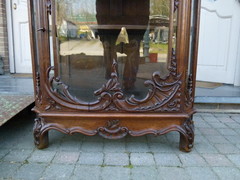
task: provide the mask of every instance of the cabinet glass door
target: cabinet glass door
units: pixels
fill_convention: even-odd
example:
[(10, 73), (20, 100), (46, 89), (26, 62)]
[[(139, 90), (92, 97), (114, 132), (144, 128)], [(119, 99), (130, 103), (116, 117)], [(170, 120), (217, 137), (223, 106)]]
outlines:
[[(93, 103), (104, 97), (108, 93), (112, 94), (116, 93), (122, 99), (142, 102), (150, 96), (152, 90), (153, 76), (163, 79), (167, 77), (171, 71), (177, 71), (170, 69), (171, 61), (175, 55), (177, 16), (174, 7), (174, 1), (166, 0), (63, 0), (55, 0), (54, 8), (56, 13), (51, 16), (51, 24), (55, 24), (51, 31), (50, 44), (53, 48), (52, 59), (54, 59), (55, 73), (57, 81), (52, 84), (54, 88), (63, 98), (69, 95), (71, 99), (77, 102)], [(156, 98), (154, 103), (162, 101), (168, 97), (172, 87), (169, 86), (161, 89), (161, 94)], [(174, 87), (171, 91), (177, 91)]]

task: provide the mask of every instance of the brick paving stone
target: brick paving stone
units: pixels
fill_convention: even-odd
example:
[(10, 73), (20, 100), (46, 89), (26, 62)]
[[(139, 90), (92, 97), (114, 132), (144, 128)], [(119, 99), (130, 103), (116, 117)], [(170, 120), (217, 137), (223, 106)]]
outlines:
[(19, 168), (14, 176), (13, 180), (14, 179), (20, 179), (29, 180), (36, 179), (40, 179), (44, 170), (45, 170), (47, 165), (45, 164), (29, 163), (31, 164), (25, 164)]
[(126, 153), (105, 153), (104, 162), (105, 165), (118, 165), (125, 166), (129, 165), (129, 155)]
[(99, 166), (89, 166), (77, 165), (74, 170), (73, 176), (69, 179), (74, 180), (99, 180), (100, 178), (101, 171), (101, 167)]
[(42, 176), (42, 179), (46, 180), (48, 179), (52, 180), (55, 179), (55, 180), (62, 179), (69, 179), (72, 175), (75, 165), (73, 164), (49, 164), (51, 165), (47, 167)]
[(147, 135), (147, 141), (150, 142), (160, 143), (164, 143), (168, 142), (166, 135), (156, 136), (149, 134), (151, 135)]
[(136, 137), (130, 136), (128, 136), (125, 138), (126, 142), (147, 142), (147, 136), (140, 136)]
[(229, 123), (234, 123), (235, 121), (229, 117), (218, 117), (218, 119), (220, 122), (228, 124)]
[(155, 165), (154, 159), (152, 154), (148, 153), (131, 153), (130, 156), (130, 161), (132, 165), (137, 165), (144, 166)]
[(94, 136), (85, 136), (83, 140), (87, 142), (103, 142), (105, 139), (103, 137), (96, 135)]
[(212, 128), (199, 128), (199, 129), (203, 135), (209, 136), (212, 135), (220, 135), (220, 134), (216, 129)]
[(206, 137), (201, 135), (195, 135), (194, 142), (195, 145), (199, 143), (199, 144), (204, 143), (209, 143)]
[(230, 119), (232, 119), (236, 122), (240, 123), (240, 114), (234, 114), (236, 115), (233, 114), (229, 116), (232, 118)]
[(0, 149), (0, 160), (6, 156), (9, 152), (9, 150), (5, 149)]
[(103, 150), (103, 142), (83, 142), (81, 148), (82, 151), (85, 152), (102, 152)]
[(205, 116), (208, 117), (216, 117), (212, 114), (214, 113), (201, 112), (199, 113), (195, 114), (203, 117)]
[(217, 117), (216, 117), (212, 115), (209, 116), (203, 115), (200, 116), (204, 119), (203, 120), (209, 123), (215, 123), (220, 122)]
[(211, 127), (210, 124), (209, 124), (202, 120), (203, 121), (194, 121), (194, 122), (195, 127), (199, 128), (197, 127), (206, 128), (210, 128)]
[(230, 144), (215, 144), (215, 146), (221, 154), (228, 154), (235, 153), (239, 153), (239, 149), (234, 145)]
[(220, 154), (204, 154), (201, 156), (203, 156), (209, 165), (213, 167), (218, 166), (231, 166), (233, 165), (224, 155)]
[(237, 166), (240, 167), (240, 154), (239, 153), (237, 154), (231, 154), (227, 155), (228, 159), (231, 159), (229, 160)]
[(236, 148), (237, 146), (240, 151), (240, 144), (236, 144)]
[(102, 151), (107, 152), (125, 152), (126, 150), (125, 146), (125, 142), (104, 142), (104, 150)]
[(79, 151), (81, 146), (82, 142), (80, 141), (69, 139), (64, 138), (61, 143), (59, 149), (61, 151), (72, 151), (76, 152)]
[(102, 168), (101, 177), (104, 180), (108, 179), (121, 180), (126, 180), (130, 179), (130, 168), (126, 168), (119, 166), (111, 167), (113, 166), (107, 166)]
[(28, 159), (29, 162), (41, 162), (50, 163), (55, 155), (57, 153), (53, 151), (43, 150), (35, 150)]
[(21, 165), (21, 163), (14, 163), (4, 162), (0, 162), (0, 180), (1, 178), (6, 179), (13, 179), (13, 177), (17, 170)]
[(168, 142), (167, 140), (167, 143), (171, 142), (169, 143), (179, 143), (180, 134), (177, 132), (171, 132), (167, 134), (166, 134)]
[(154, 155), (155, 160), (157, 165), (164, 166), (172, 166), (170, 167), (177, 166), (182, 166), (182, 165), (177, 155), (173, 154), (166, 154), (168, 153), (164, 154), (156, 153)]
[(170, 153), (174, 152), (175, 147), (176, 148), (173, 143), (171, 145), (168, 141), (167, 143), (149, 143), (150, 150), (151, 152), (162, 153)]
[(190, 180), (190, 178), (188, 174), (186, 172), (184, 168), (176, 167), (158, 167), (158, 179), (161, 180), (175, 180), (173, 179), (182, 180)]
[(127, 143), (126, 144), (126, 152), (149, 152), (150, 150), (147, 143), (143, 142), (129, 142)]
[(225, 113), (214, 113), (214, 116), (218, 118), (229, 118), (229, 114)]
[(218, 131), (218, 128), (228, 128), (224, 123), (218, 122), (216, 123), (209, 123), (211, 127), (216, 128)]
[(224, 180), (239, 180), (240, 178), (240, 170), (234, 167), (213, 167), (213, 171), (218, 175), (219, 179)]
[(227, 126), (233, 129), (240, 129), (240, 124), (235, 122), (231, 123), (227, 123)]
[(66, 163), (73, 164), (77, 162), (79, 158), (80, 154), (80, 152), (67, 152), (62, 151), (58, 152), (55, 156), (53, 160), (53, 163)]
[(226, 136), (231, 135), (229, 136), (234, 135), (234, 136), (237, 135), (239, 134), (237, 133), (233, 130), (229, 128), (218, 128), (217, 130), (221, 133), (219, 134)]
[(190, 176), (192, 180), (217, 180), (219, 179), (216, 174), (212, 171), (210, 167), (187, 167), (186, 170), (189, 175)]
[(9, 151), (11, 152), (7, 154), (3, 159), (5, 161), (21, 162), (27, 160), (28, 156), (29, 158), (32, 152), (31, 150), (17, 150), (19, 149), (15, 150)]
[(223, 136), (217, 136), (214, 135), (210, 136), (206, 136), (206, 137), (210, 142), (211, 143), (215, 144), (220, 143), (226, 143), (224, 144), (231, 143)]
[(197, 152), (201, 153), (199, 154), (206, 153), (219, 153), (217, 149), (211, 144), (208, 142), (201, 142), (203, 143), (199, 143), (194, 146)]
[(240, 135), (236, 135), (238, 136), (225, 136), (226, 139), (230, 142), (234, 144), (240, 144)]
[(157, 170), (155, 167), (151, 167), (152, 166), (148, 167), (133, 167), (131, 170), (131, 179), (136, 180), (156, 180), (158, 175)]
[(196, 114), (196, 115), (193, 116), (193, 121), (200, 122), (204, 121), (202, 117), (202, 116)]
[(195, 128), (194, 132), (196, 136), (198, 135), (202, 135), (201, 130), (200, 132), (199, 128), (195, 127)]
[(187, 166), (191, 167), (189, 166), (206, 166), (207, 164), (205, 160), (198, 154), (184, 153), (186, 154), (179, 154), (180, 161), (182, 162), (183, 166), (187, 167), (185, 166)]
[(104, 157), (103, 153), (99, 152), (94, 152), (90, 153), (92, 152), (88, 153), (84, 152), (80, 154), (80, 157), (78, 162), (79, 164), (88, 165), (102, 165), (103, 163), (103, 155)]

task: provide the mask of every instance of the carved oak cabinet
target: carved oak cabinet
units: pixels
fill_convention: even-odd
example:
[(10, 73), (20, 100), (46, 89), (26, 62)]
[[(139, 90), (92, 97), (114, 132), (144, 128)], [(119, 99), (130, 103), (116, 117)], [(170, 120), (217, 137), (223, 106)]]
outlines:
[(29, 0), (30, 35), (31, 41), (33, 71), (35, 91), (35, 106), (33, 110), (38, 115), (35, 120), (34, 131), (35, 144), (39, 149), (48, 147), (48, 130), (57, 130), (67, 134), (80, 133), (91, 136), (98, 135), (108, 139), (116, 139), (123, 138), (128, 135), (133, 136), (142, 136), (148, 134), (160, 135), (177, 130), (180, 134), (180, 150), (189, 152), (193, 146), (194, 138), (194, 125), (192, 119), (194, 112), (193, 108), (198, 42), (199, 16), (200, 0)]

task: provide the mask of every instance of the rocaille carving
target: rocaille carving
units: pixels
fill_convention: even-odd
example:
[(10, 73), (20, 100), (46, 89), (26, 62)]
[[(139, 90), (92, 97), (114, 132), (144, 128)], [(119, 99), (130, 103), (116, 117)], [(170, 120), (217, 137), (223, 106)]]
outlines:
[[(111, 111), (136, 112), (144, 112), (151, 111), (168, 112), (179, 111), (180, 109), (181, 83), (181, 74), (177, 74), (177, 62), (175, 52), (172, 48), (172, 54), (169, 68), (169, 75), (166, 77), (162, 77), (160, 72), (154, 72), (152, 76), (152, 80), (148, 80), (144, 83), (146, 87), (151, 87), (148, 92), (145, 98), (141, 100), (135, 98), (134, 95), (128, 98), (125, 97), (119, 83), (117, 71), (116, 69), (117, 63), (115, 60), (113, 61), (112, 68), (111, 78), (99, 89), (94, 92), (95, 95), (100, 97), (97, 102), (91, 104), (91, 103), (84, 102), (71, 95), (68, 90), (68, 86), (61, 81), (59, 77), (50, 76), (50, 71), (55, 69), (53, 67), (49, 67), (47, 72), (47, 76), (49, 80), (47, 87), (50, 93), (64, 101), (75, 105), (74, 108), (79, 107), (78, 109), (84, 108), (89, 111)], [(54, 102), (50, 102), (50, 103), (47, 109), (49, 109), (58, 102), (57, 98)], [(86, 106), (89, 108), (85, 108)]]
[(109, 120), (104, 127), (99, 127), (98, 130), (97, 129), (99, 135), (105, 138), (110, 139), (119, 139), (125, 137), (129, 132), (128, 128), (126, 127), (121, 127), (120, 125), (120, 121), (118, 120)]
[(118, 78), (116, 67), (117, 66), (117, 62), (114, 60), (112, 65), (112, 69), (111, 78), (109, 80), (106, 84), (103, 84), (102, 88), (101, 88), (93, 93), (97, 96), (98, 96), (104, 97), (107, 93), (109, 97), (110, 96), (112, 100), (115, 98), (121, 99), (122, 97), (123, 99), (123, 93), (121, 88), (120, 85)]

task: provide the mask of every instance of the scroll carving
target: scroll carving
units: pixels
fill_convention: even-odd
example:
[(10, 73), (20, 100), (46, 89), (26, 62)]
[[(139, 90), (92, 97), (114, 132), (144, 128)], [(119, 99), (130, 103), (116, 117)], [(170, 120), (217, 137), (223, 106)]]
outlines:
[(103, 127), (98, 128), (98, 130), (97, 130), (99, 135), (107, 139), (119, 139), (125, 137), (129, 132), (128, 128), (126, 127), (121, 127), (120, 125), (120, 121), (118, 120), (111, 120), (107, 121), (106, 125)]
[(116, 69), (117, 63), (114, 59), (112, 66), (112, 70), (111, 77), (106, 84), (105, 84), (98, 90), (93, 93), (97, 96), (99, 96), (99, 95), (103, 97), (104, 96), (107, 94), (112, 98), (110, 99), (114, 99), (115, 97), (121, 99), (123, 97), (123, 93), (118, 80), (117, 70)]
[(185, 132), (185, 133), (181, 135), (184, 136), (185, 140), (185, 144), (183, 144), (183, 145), (182, 149), (183, 147), (186, 151), (190, 151), (193, 147), (194, 139), (194, 123), (192, 119), (188, 119), (190, 120), (186, 120), (182, 126)]
[(162, 77), (160, 72), (154, 72), (152, 76), (152, 80), (145, 81), (145, 86), (150, 88), (145, 98), (141, 100), (135, 98), (134, 95), (128, 98), (125, 97), (119, 83), (117, 71), (116, 69), (117, 63), (115, 60), (113, 61), (112, 68), (111, 78), (99, 89), (94, 92), (95, 95), (100, 97), (97, 102), (89, 103), (81, 101), (75, 97), (70, 94), (68, 90), (68, 86), (61, 81), (59, 77), (50, 77), (50, 71), (55, 69), (54, 67), (50, 67), (47, 72), (47, 76), (49, 80), (47, 86), (48, 91), (50, 96), (55, 95), (51, 97), (55, 98), (45, 109), (48, 110), (55, 106), (59, 101), (59, 99), (64, 102), (62, 104), (66, 102), (74, 109), (93, 111), (111, 111), (134, 112), (146, 112), (150, 111), (167, 112), (175, 112), (180, 110), (181, 83), (181, 74), (178, 74), (177, 69), (177, 62), (175, 52), (172, 48), (172, 54), (169, 68), (169, 75), (165, 77)]

